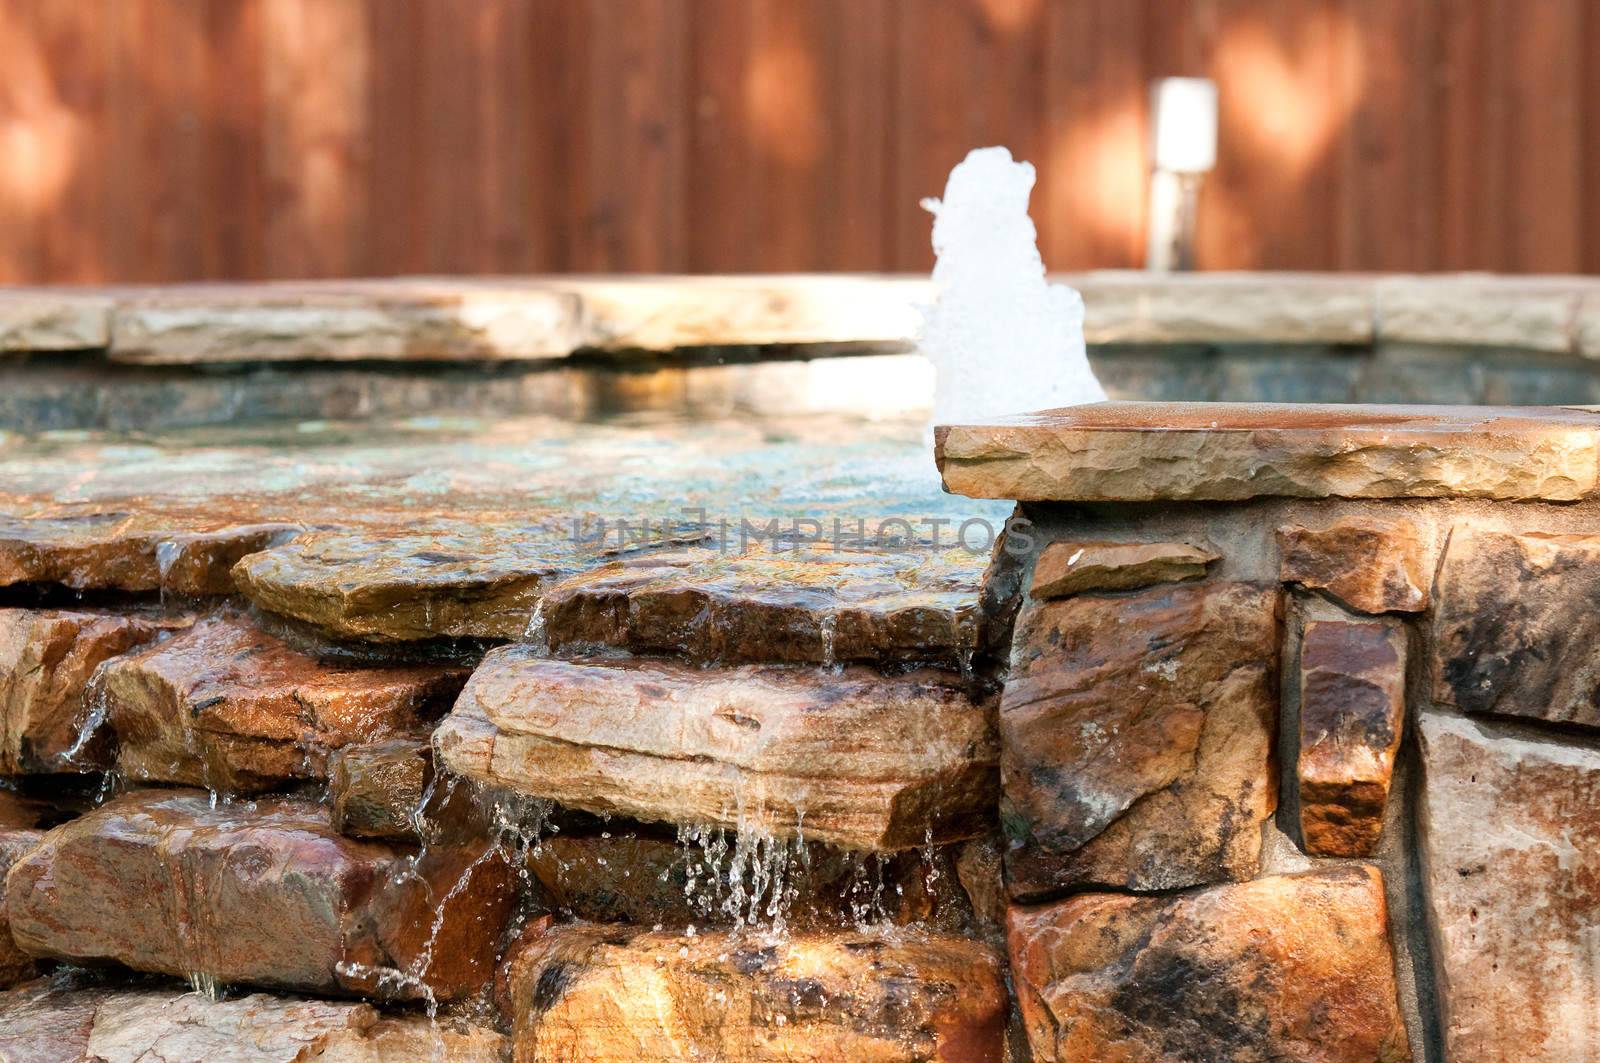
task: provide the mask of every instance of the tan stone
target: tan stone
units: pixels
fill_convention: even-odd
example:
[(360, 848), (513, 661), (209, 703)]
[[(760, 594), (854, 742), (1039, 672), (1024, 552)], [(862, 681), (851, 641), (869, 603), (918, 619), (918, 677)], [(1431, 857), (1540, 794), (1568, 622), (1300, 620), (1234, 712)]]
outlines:
[(1247, 274), (1207, 273), (1156, 275), (1139, 271), (1106, 271), (1058, 278), (1078, 287), (1085, 303), (1085, 337), (1090, 344), (1259, 343), (1368, 344), (1373, 336), (1373, 293), (1370, 281), (1318, 274)]
[(1301, 825), (1307, 851), (1319, 855), (1355, 857), (1372, 854), (1381, 832), (1403, 725), (1407, 647), (1405, 629), (1393, 623), (1331, 621), (1310, 621), (1304, 627), (1300, 649), (1300, 720), (1298, 773)]
[[(24, 826), (17, 822), (0, 820), (0, 883), (4, 882), (5, 876), (16, 863), (34, 849), (43, 838), (43, 831), (32, 829), (32, 823)], [(33, 957), (21, 949), (13, 940), (4, 910), (0, 907), (0, 987), (11, 986), (36, 974), (36, 965)]]
[(960, 667), (978, 643), (978, 589), (986, 557), (961, 549), (920, 548), (866, 552), (834, 549), (831, 540), (805, 549), (739, 542), (731, 533), (727, 551), (707, 546), (617, 560), (551, 586), (539, 606), (543, 632), (553, 649), (567, 654), (603, 646), (721, 663), (889, 661)]
[(52, 830), (13, 866), (6, 880), (5, 908), (15, 942), (30, 955), (90, 965), (113, 961), (138, 970), (316, 992), (360, 992), (382, 998), (454, 997), (476, 989), (463, 984), (472, 973), (488, 976), (501, 927), (494, 920), (510, 901), (510, 890), (488, 885), (500, 858), (493, 849), (481, 860), (445, 851), (430, 862), (415, 865), (406, 851), (344, 837), (331, 830), (325, 809), (306, 800), (274, 797), (213, 807), (208, 795), (191, 789), (131, 792)]
[(1276, 666), (1281, 592), (1273, 585), (1214, 583), (1158, 587), (1125, 597), (1082, 596), (1027, 604), (1018, 619), (1010, 673), (1000, 707), (1003, 785), (1001, 819), (1008, 836), (1007, 870), (1013, 898), (1033, 899), (1094, 885), (1140, 890), (1169, 889), (1253, 876), (1257, 867), (1261, 825), (1277, 800), (1272, 752), (1277, 719)]
[(1399, 1063), (1411, 1057), (1399, 1009), (1381, 877), (1371, 866), (1344, 866), (1221, 886), (1174, 897), (1146, 898), (1100, 894), (1074, 897), (1055, 905), (1011, 909), (1008, 934), (1014, 984), (1035, 1061), (1039, 1063), (1164, 1063), (1177, 1060), (1237, 1061), (1294, 1060), (1309, 1063)]
[(1420, 727), (1424, 784), (1418, 820), (1426, 910), (1433, 948), (1446, 1058), (1494, 1063), (1554, 1063), (1593, 1058), (1600, 1052), (1600, 994), (1591, 960), (1600, 923), (1600, 821), (1593, 812), (1600, 803), (1600, 753), (1590, 747), (1539, 740), (1523, 732), (1453, 716), (1425, 712)]
[(134, 780), (178, 783), (239, 792), (268, 788), (294, 778), (326, 778), (328, 751), (349, 744), (402, 735), (443, 712), (464, 679), (463, 669), (432, 665), (364, 667), (326, 662), (301, 654), (240, 616), (203, 619), (187, 632), (107, 664), (103, 673), (105, 708), (118, 740), (117, 768)]
[(97, 293), (80, 293), (55, 289), (33, 289), (11, 288), (0, 293), (0, 351), (15, 352), (65, 351), (103, 349), (109, 343), (109, 323), (112, 299)]
[(1263, 496), (1369, 498), (1454, 497), (1569, 501), (1587, 496), (1596, 488), (1598, 414), (1561, 408), (1433, 407), (1224, 403), (1129, 403), (1107, 402), (1019, 417), (983, 426), (942, 426), (936, 429), (936, 454), (947, 490), (972, 497), (1043, 501), (1239, 500)]
[(452, 772), (587, 811), (684, 824), (726, 826), (873, 850), (902, 848), (977, 834), (993, 811), (996, 774), (992, 708), (969, 700), (953, 677), (926, 671), (890, 678), (861, 668), (835, 672), (764, 667), (706, 670), (666, 662), (545, 660), (520, 646), (494, 650), (473, 675), (435, 737), (436, 752)]
[(369, 360), (445, 361), (548, 358), (565, 356), (580, 345), (583, 334), (582, 307), (574, 295), (528, 284), (418, 279), (169, 287), (121, 300), (113, 315), (111, 360), (149, 365), (242, 362)]
[(124, 616), (93, 610), (0, 609), (0, 773), (84, 771), (109, 765), (108, 736), (100, 733), (90, 691), (91, 681), (101, 663), (153, 638), (172, 622), (155, 617)]
[(1519, 716), (1594, 727), (1600, 725), (1600, 618), (1593, 606), (1600, 597), (1600, 536), (1533, 533), (1522, 535), (1462, 526), (1453, 529), (1436, 582), (1431, 665), (1435, 701), (1471, 712)]
[(1183, 581), (1201, 578), (1209, 565), (1221, 556), (1208, 547), (1181, 543), (1110, 542), (1063, 540), (1049, 543), (1041, 551), (1035, 563), (1030, 593), (1036, 599), (1063, 597), (1077, 593), (1134, 589), (1158, 583)]
[(1348, 607), (1365, 613), (1420, 612), (1428, 606), (1428, 585), (1431, 575), (1425, 563), (1415, 527), (1406, 522), (1349, 516), (1321, 529), (1292, 526), (1279, 527), (1277, 534), (1282, 580), (1324, 592)]
[(197, 527), (194, 520), (173, 520), (152, 514), (95, 513), (75, 516), (27, 518), (0, 517), (0, 587), (32, 583), (59, 584), (76, 590), (163, 591), (187, 595), (227, 595), (235, 589), (229, 570), (238, 559), (296, 532), (295, 526), (279, 523)]
[(990, 1061), (1000, 1059), (1006, 1001), (999, 957), (978, 942), (913, 932), (795, 935), (774, 940), (716, 932), (682, 936), (574, 924), (532, 939), (511, 962), (510, 982), (515, 1060), (657, 1060), (695, 1058), (755, 1061)]
[(153, 1063), (205, 1063), (212, 1060), (248, 1063), (408, 1063), (422, 1058), (448, 1063), (498, 1063), (509, 1050), (508, 1039), (490, 1029), (442, 1018), (436, 1024), (423, 1015), (383, 1016), (368, 1003), (279, 997), (256, 993), (214, 1001), (198, 993), (159, 989), (72, 988), (41, 979), (0, 994), (0, 1058), (10, 1063)]
[(1407, 277), (1382, 278), (1376, 285), (1379, 340), (1390, 342), (1410, 342), (1442, 345), (1505, 347), (1566, 353), (1574, 350), (1574, 326), (1580, 300), (1586, 286), (1565, 278), (1493, 278), (1466, 276)]
[(421, 806), (425, 790), (431, 778), (431, 744), (426, 738), (404, 737), (347, 746), (330, 752), (328, 762), (330, 818), (335, 830), (354, 837), (415, 838), (414, 814)]

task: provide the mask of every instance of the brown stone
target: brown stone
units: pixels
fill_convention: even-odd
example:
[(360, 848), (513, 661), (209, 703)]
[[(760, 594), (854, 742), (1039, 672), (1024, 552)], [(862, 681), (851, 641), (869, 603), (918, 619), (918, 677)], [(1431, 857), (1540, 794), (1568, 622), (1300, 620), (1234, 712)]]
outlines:
[(193, 519), (168, 519), (161, 516), (112, 512), (25, 519), (0, 517), (0, 586), (27, 584), (58, 584), (78, 590), (163, 591), (187, 595), (220, 595), (234, 592), (231, 567), (241, 558), (297, 532), (296, 526), (279, 523), (195, 528)]
[(438, 716), (463, 682), (462, 669), (441, 666), (365, 667), (321, 661), (298, 652), (239, 616), (203, 619), (185, 633), (112, 662), (103, 670), (104, 696), (110, 723), (118, 738), (117, 767), (134, 780), (172, 782), (238, 792), (264, 789), (295, 778), (326, 778), (329, 749), (410, 732), (420, 720)]
[(1471, 712), (1528, 717), (1557, 722), (1600, 727), (1600, 613), (1593, 607), (1600, 598), (1600, 536), (1532, 533), (1522, 535), (1457, 526), (1450, 535), (1436, 585), (1432, 668), (1435, 701)]
[(1232, 1061), (1295, 1060), (1310, 1063), (1399, 1063), (1411, 1057), (1399, 1009), (1381, 877), (1371, 866), (1344, 866), (1221, 886), (1175, 897), (1145, 898), (1100, 894), (1074, 897), (1055, 905), (1011, 909), (1008, 934), (1013, 978), (1034, 1059), (1040, 1063), (1161, 1063), (1178, 1060)]
[[(452, 997), (461, 993), (463, 972), (489, 971), (500, 932), (493, 919), (500, 898), (484, 899), (478, 872), (490, 874), (497, 857), (463, 863), (454, 853), (416, 867), (404, 851), (344, 837), (331, 830), (323, 807), (287, 797), (213, 806), (207, 794), (187, 789), (131, 792), (53, 830), (16, 863), (6, 881), (5, 908), (16, 944), (31, 955), (87, 964), (115, 961), (138, 970), (316, 992), (358, 991), (386, 998)], [(419, 892), (432, 896), (423, 917), (414, 898)], [(436, 963), (419, 962), (432, 940)]]
[(1263, 496), (1372, 498), (1431, 497), (1568, 500), (1586, 497), (1595, 489), (1600, 462), (1600, 415), (1570, 409), (1523, 407), (1417, 407), (1376, 405), (1106, 402), (1024, 416), (981, 426), (942, 426), (936, 429), (936, 454), (948, 491), (973, 497), (1041, 501), (1239, 500)]
[[(33, 976), (37, 972), (34, 958), (17, 946), (10, 932), (9, 921), (0, 907), (0, 987), (10, 986)], [(16, 863), (34, 849), (43, 838), (44, 832), (10, 823), (0, 824), (0, 883), (4, 882), (5, 876)]]
[(911, 932), (794, 935), (772, 941), (720, 932), (683, 936), (573, 924), (532, 939), (511, 962), (514, 1059), (612, 1060), (717, 1059), (760, 1060), (989, 1061), (1001, 1058), (1006, 999), (999, 958), (984, 945), (962, 939)]
[(434, 740), (443, 764), (462, 775), (590, 812), (685, 824), (721, 826), (872, 850), (903, 848), (978, 834), (992, 814), (996, 775), (992, 709), (969, 699), (953, 677), (925, 670), (891, 678), (863, 669), (833, 671), (750, 666), (709, 671), (675, 663), (613, 660), (563, 661), (544, 659), (522, 646), (494, 650), (473, 675)]
[(1134, 589), (1158, 583), (1177, 582), (1201, 578), (1209, 564), (1220, 557), (1213, 549), (1184, 543), (1125, 543), (1068, 540), (1052, 542), (1044, 547), (1035, 563), (1030, 594), (1037, 599), (1063, 597), (1077, 593)]
[(72, 987), (41, 979), (0, 994), (0, 1058), (10, 1063), (153, 1063), (204, 1063), (215, 1059), (238, 1063), (407, 1063), (424, 1058), (445, 1063), (499, 1063), (510, 1048), (506, 1038), (490, 1029), (444, 1018), (435, 1023), (421, 1015), (383, 1016), (368, 1003), (290, 998), (256, 993), (214, 1001), (202, 994), (164, 989), (119, 989), (102, 986)]
[(719, 663), (893, 661), (961, 667), (978, 643), (978, 588), (987, 557), (958, 548), (866, 551), (835, 550), (831, 542), (799, 548), (750, 543), (740, 550), (700, 547), (615, 561), (552, 586), (539, 608), (544, 634), (553, 649), (568, 654), (601, 646)]
[(155, 637), (169, 621), (84, 610), (40, 610), (0, 608), (0, 773), (83, 771), (106, 766), (110, 760), (105, 736), (99, 734), (89, 690), (92, 677), (102, 662)]
[(399, 738), (348, 746), (330, 752), (328, 762), (330, 818), (335, 830), (354, 837), (415, 838), (414, 815), (421, 806), (424, 792), (431, 777), (431, 747), (427, 738)]
[[(540, 839), (529, 851), (527, 865), (551, 910), (586, 921), (703, 928), (741, 923), (754, 926), (821, 929), (850, 924), (920, 924), (962, 932), (976, 924), (965, 876), (957, 873), (957, 855), (976, 843), (883, 854), (858, 854), (810, 843), (734, 836), (709, 830), (678, 842), (623, 826), (597, 834), (556, 833)], [(998, 855), (993, 878), (998, 883)]]
[(1591, 964), (1600, 915), (1600, 750), (1539, 739), (1522, 731), (1458, 717), (1424, 713), (1420, 728), (1424, 784), (1418, 820), (1425, 896), (1441, 1010), (1445, 1058), (1500, 1063), (1553, 1063), (1593, 1058), (1600, 1047), (1600, 993)]
[(1277, 534), (1282, 580), (1323, 592), (1352, 609), (1365, 613), (1420, 612), (1427, 608), (1430, 573), (1426, 569), (1415, 527), (1405, 522), (1349, 516), (1319, 530), (1290, 525), (1279, 528)]
[(1307, 852), (1320, 855), (1355, 857), (1372, 854), (1382, 828), (1402, 727), (1405, 704), (1406, 629), (1392, 623), (1333, 621), (1309, 621), (1304, 627), (1300, 650), (1300, 721), (1298, 774), (1301, 826)]
[(1272, 756), (1277, 714), (1275, 670), (1281, 597), (1278, 587), (1240, 582), (1158, 587), (1123, 598), (1085, 596), (1027, 604), (1019, 617), (1010, 673), (1000, 709), (1003, 784), (1002, 823), (1008, 836), (1007, 880), (1014, 899), (1037, 899), (1059, 890), (1097, 885), (1137, 890), (1171, 889), (1252, 876), (1257, 870), (1261, 823), (1275, 807), (1276, 793)]

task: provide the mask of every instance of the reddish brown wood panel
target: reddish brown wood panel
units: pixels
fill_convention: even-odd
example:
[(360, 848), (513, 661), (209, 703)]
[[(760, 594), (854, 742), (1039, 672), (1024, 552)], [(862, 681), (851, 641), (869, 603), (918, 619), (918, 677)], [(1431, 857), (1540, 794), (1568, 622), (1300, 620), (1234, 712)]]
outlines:
[(1397, 270), (1600, 271), (1600, 0), (70, 0), (0, 0), (0, 282), (126, 282), (415, 272), (925, 270), (931, 261), (922, 197), (940, 194), (946, 172), (972, 147), (1004, 143), (1039, 168), (1034, 210), (1047, 263), (1058, 269), (1140, 266), (1144, 249), (1149, 82), (1160, 75), (1210, 75), (1223, 94), (1219, 165), (1202, 190), (1198, 253), (1202, 267)]

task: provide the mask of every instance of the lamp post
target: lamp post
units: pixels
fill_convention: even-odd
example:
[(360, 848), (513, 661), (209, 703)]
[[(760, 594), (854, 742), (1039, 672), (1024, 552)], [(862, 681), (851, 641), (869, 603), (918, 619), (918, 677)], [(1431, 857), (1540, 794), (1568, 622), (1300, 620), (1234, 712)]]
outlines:
[(1215, 167), (1217, 140), (1217, 92), (1215, 83), (1205, 78), (1162, 78), (1152, 83), (1150, 208), (1147, 249), (1147, 270), (1163, 272), (1189, 270), (1194, 267), (1194, 230), (1199, 187), (1204, 174)]

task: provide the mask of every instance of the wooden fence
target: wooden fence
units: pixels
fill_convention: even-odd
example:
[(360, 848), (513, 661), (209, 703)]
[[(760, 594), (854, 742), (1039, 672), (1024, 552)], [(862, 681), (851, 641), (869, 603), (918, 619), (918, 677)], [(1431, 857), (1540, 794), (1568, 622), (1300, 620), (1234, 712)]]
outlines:
[(1209, 75), (1220, 83), (1220, 164), (1202, 192), (1199, 258), (1203, 268), (1600, 271), (1600, 0), (0, 0), (0, 281), (150, 281), (422, 272), (920, 270), (929, 266), (928, 219), (918, 206), (969, 147), (1003, 142), (1040, 167), (1035, 209), (1047, 263), (1058, 270), (1142, 264), (1147, 83), (1156, 75)]

